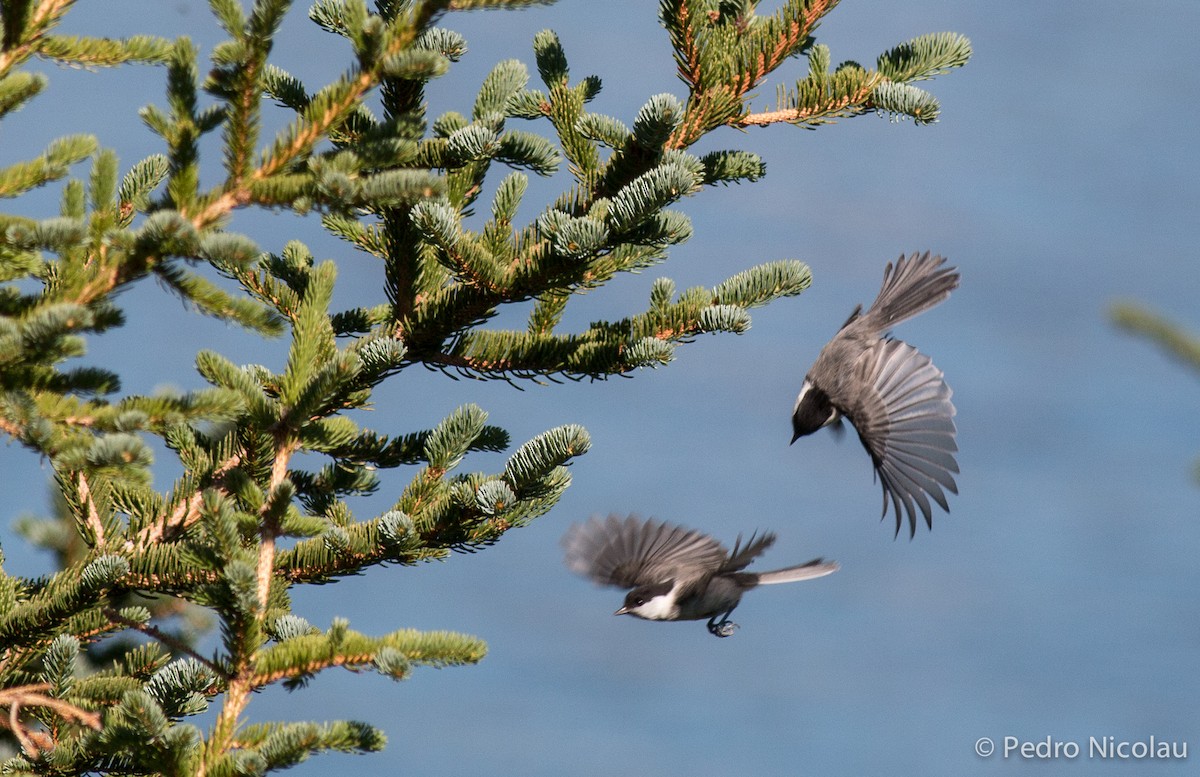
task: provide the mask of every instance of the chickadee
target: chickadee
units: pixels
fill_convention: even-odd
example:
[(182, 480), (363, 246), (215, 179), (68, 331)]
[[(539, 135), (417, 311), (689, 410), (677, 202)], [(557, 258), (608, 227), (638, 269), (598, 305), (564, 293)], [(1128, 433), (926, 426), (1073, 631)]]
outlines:
[(758, 585), (799, 581), (823, 576), (838, 570), (838, 564), (817, 558), (808, 563), (768, 572), (745, 572), (741, 571), (776, 541), (772, 532), (752, 537), (743, 547), (740, 535), (732, 553), (710, 536), (655, 520), (644, 521), (635, 515), (622, 518), (612, 514), (602, 521), (598, 516), (570, 528), (562, 540), (567, 568), (600, 584), (631, 589), (615, 615), (628, 614), (648, 620), (698, 620), (708, 618), (707, 628), (714, 636), (729, 637), (738, 626), (727, 619), (745, 592)]
[(892, 326), (940, 303), (958, 286), (960, 278), (954, 268), (942, 267), (944, 258), (927, 253), (900, 258), (895, 265), (887, 264), (881, 290), (869, 310), (861, 314), (861, 304), (822, 351), (808, 373), (797, 398), (792, 417), (794, 441), (832, 423), (838, 431), (843, 415), (854, 426), (871, 457), (883, 490), (883, 516), (888, 514), (889, 497), (896, 512), (896, 534), (902, 523), (901, 506), (907, 513), (911, 536), (915, 535), (917, 506), (930, 529), (932, 524), (929, 496), (948, 512), (944, 489), (957, 494), (953, 473), (957, 473), (953, 394), (931, 359), (905, 343), (886, 334)]

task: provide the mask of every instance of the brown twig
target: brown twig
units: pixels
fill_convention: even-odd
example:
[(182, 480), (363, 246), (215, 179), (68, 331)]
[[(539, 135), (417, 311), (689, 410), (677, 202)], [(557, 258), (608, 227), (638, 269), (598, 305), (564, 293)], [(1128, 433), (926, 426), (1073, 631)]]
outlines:
[(0, 717), (0, 724), (12, 731), (20, 743), (23, 751), (30, 756), (35, 756), (54, 747), (54, 740), (45, 733), (31, 730), (21, 722), (21, 707), (43, 707), (51, 710), (65, 720), (77, 722), (97, 730), (101, 730), (101, 718), (98, 713), (86, 710), (64, 701), (44, 694), (52, 687), (48, 682), (0, 690), (0, 708), (8, 707), (9, 713), (6, 720)]
[(105, 545), (105, 535), (103, 525), (97, 508), (92, 496), (87, 478), (83, 471), (78, 471), (77, 476), (77, 486), (80, 498), (86, 508), (85, 523), (93, 532), (94, 547), (98, 549)]
[(121, 615), (115, 608), (105, 607), (102, 612), (110, 621), (135, 630), (148, 636), (161, 643), (175, 652), (185, 654), (203, 664), (219, 676), (224, 677), (225, 671), (211, 660), (198, 653), (192, 648), (181, 640), (163, 631), (155, 626), (139, 622)]
[[(223, 704), (210, 736), (208, 746), (211, 751), (224, 752), (234, 740), (238, 722), (255, 687), (254, 652), (234, 656), (234, 673), (229, 678)], [(270, 585), (273, 578), (277, 547), (276, 542), (280, 528), (277, 520), (268, 517), (266, 511), (272, 508), (269, 496), (260, 519), (260, 536), (257, 568), (258, 620), (262, 619), (268, 608)], [(267, 494), (273, 495), (286, 477), (290, 459), (296, 448), (296, 443), (287, 429), (276, 431), (275, 452)], [(206, 777), (207, 761), (202, 761), (197, 777)]]
[[(195, 492), (175, 505), (172, 511), (141, 531), (135, 539), (134, 544), (138, 547), (149, 547), (187, 528), (200, 519), (200, 509), (203, 499), (203, 490)], [(242, 460), (241, 455), (236, 453), (212, 472), (212, 480), (219, 485), (223, 475), (240, 465)], [(222, 489), (218, 489), (222, 493), (227, 493)]]

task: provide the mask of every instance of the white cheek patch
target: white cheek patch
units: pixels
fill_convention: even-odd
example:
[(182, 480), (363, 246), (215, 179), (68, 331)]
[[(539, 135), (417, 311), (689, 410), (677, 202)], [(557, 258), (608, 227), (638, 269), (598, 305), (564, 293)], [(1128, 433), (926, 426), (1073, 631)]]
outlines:
[(654, 597), (639, 607), (632, 609), (630, 613), (640, 618), (652, 620), (666, 620), (673, 619), (677, 614), (677, 609), (670, 594)]
[(796, 412), (807, 393), (813, 388), (812, 384), (807, 378), (805, 380), (795, 402), (793, 409), (793, 414)]

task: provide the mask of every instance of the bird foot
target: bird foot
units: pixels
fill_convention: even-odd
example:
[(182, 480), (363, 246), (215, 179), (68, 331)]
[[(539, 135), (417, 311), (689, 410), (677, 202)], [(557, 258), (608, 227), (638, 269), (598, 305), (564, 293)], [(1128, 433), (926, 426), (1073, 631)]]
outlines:
[(723, 638), (731, 636), (739, 627), (737, 623), (724, 619), (719, 622), (709, 621), (708, 626), (710, 633), (717, 637)]

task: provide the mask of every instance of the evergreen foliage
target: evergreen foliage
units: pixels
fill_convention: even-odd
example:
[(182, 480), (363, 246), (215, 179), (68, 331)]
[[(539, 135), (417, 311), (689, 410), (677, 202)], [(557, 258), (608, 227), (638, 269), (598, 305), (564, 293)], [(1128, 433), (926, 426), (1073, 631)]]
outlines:
[[(757, 180), (766, 170), (758, 155), (735, 149), (692, 155), (687, 149), (712, 129), (783, 122), (809, 127), (872, 110), (934, 122), (938, 102), (913, 84), (966, 63), (970, 44), (957, 35), (923, 36), (881, 55), (873, 71), (849, 62), (830, 70), (830, 52), (811, 37), (834, 0), (789, 0), (771, 16), (756, 15), (757, 0), (663, 0), (659, 8), (688, 95), (654, 94), (629, 122), (588, 111), (602, 84), (595, 76), (573, 79), (558, 36), (545, 30), (532, 41), (538, 86), (520, 60), (498, 62), (464, 112), (427, 117), (424, 91), (466, 51), (463, 36), (439, 24), (457, 10), (534, 6), (532, 0), (376, 0), (316, 0), (308, 16), (346, 46), (353, 60), (341, 77), (314, 89), (269, 61), (289, 0), (209, 0), (213, 17), (228, 36), (205, 65), (187, 37), (104, 39), (54, 34), (74, 0), (6, 0), (0, 9), (0, 119), (46, 91), (48, 78), (22, 69), (35, 56), (86, 68), (149, 62), (164, 68), (166, 99), (140, 113), (162, 147), (126, 169), (88, 134), (49, 140), (40, 156), (0, 166), (0, 197), (13, 198), (64, 178), (59, 214), (41, 220), (0, 213), (0, 433), (51, 465), (60, 517), (23, 523), (27, 537), (56, 551), (61, 571), (35, 580), (0, 573), (0, 704), (16, 750), (0, 767), (9, 774), (265, 774), (326, 750), (366, 752), (383, 748), (384, 734), (364, 722), (251, 723), (247, 710), (253, 692), (276, 683), (295, 689), (326, 669), (372, 670), (400, 681), (416, 669), (476, 663), (487, 649), (475, 636), (403, 629), (375, 637), (337, 620), (323, 631), (292, 612), (289, 591), (390, 564), (411, 565), (486, 546), (551, 509), (571, 481), (568, 465), (591, 445), (586, 430), (569, 422), (515, 446), (500, 473), (460, 472), (471, 451), (509, 452), (511, 439), (476, 405), (460, 407), (431, 429), (387, 433), (364, 428), (348, 413), (367, 406), (376, 387), (416, 364), (463, 376), (517, 383), (608, 377), (668, 363), (677, 347), (704, 333), (747, 331), (750, 309), (807, 289), (811, 274), (798, 260), (776, 261), (743, 270), (712, 288), (684, 289), (660, 277), (644, 310), (566, 333), (559, 326), (573, 297), (658, 263), (693, 231), (679, 204), (707, 186)], [(195, 310), (290, 344), (282, 369), (236, 364), (212, 349), (196, 354), (195, 365), (209, 389), (123, 396), (117, 371), (72, 365), (90, 339), (124, 323), (118, 293), (150, 278)], [(338, 268), (295, 241), (273, 248), (226, 229), (231, 213), (248, 207), (316, 212), (326, 230), (380, 263), (387, 304), (343, 310), (330, 309)], [(776, 69), (804, 54), (809, 70), (767, 113), (751, 112), (748, 100)], [(547, 176), (565, 167), (571, 185), (527, 223), (515, 223), (531, 175)], [(390, 509), (372, 518), (354, 515), (352, 498), (379, 490), (385, 470), (414, 468)], [(151, 438), (162, 440), (184, 473), (165, 489), (153, 483)], [(510, 302), (529, 305), (528, 326), (507, 331), (483, 325)], [(295, 113), (288, 127), (268, 138), (262, 116), (272, 102)], [(220, 640), (207, 656), (194, 641), (207, 622), (217, 624)], [(201, 161), (201, 138), (218, 132), (223, 159)], [(216, 721), (205, 731), (187, 720), (212, 706)], [(489, 217), (478, 229), (467, 225), (476, 210)]]
[[(1133, 302), (1122, 302), (1113, 305), (1111, 312), (1112, 320), (1122, 329), (1156, 343), (1163, 351), (1196, 373), (1200, 375), (1200, 335), (1189, 331), (1178, 323), (1152, 310)], [(1200, 461), (1194, 466), (1194, 478), (1200, 483)]]

